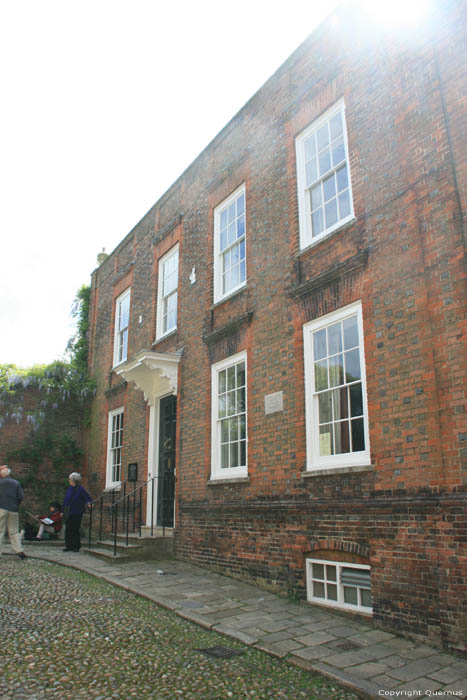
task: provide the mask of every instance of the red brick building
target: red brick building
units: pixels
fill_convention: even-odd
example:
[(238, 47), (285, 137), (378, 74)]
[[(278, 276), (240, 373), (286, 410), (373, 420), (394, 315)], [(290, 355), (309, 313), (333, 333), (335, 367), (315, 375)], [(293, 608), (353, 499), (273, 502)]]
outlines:
[(467, 622), (465, 357), (463, 216), (466, 210), (465, 109), (465, 4), (452, 0), (438, 3), (418, 27), (393, 31), (371, 26), (354, 7), (337, 11), (306, 40), (225, 127), (92, 275), (90, 368), (98, 383), (88, 444), (89, 477), (95, 493), (125, 481), (129, 464), (137, 463), (140, 480), (175, 473), (174, 493), (164, 492), (172, 506), (155, 503), (153, 521), (173, 527), (176, 556), (321, 604), (370, 617), (385, 627), (429, 637), (455, 649), (465, 649)]

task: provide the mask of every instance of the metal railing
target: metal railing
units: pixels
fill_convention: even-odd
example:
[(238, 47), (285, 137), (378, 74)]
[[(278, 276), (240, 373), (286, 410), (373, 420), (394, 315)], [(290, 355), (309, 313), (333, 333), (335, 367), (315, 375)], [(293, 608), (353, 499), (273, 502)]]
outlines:
[[(154, 534), (154, 524), (156, 487), (161, 490), (158, 495), (158, 520), (162, 524), (155, 527), (162, 527), (162, 536), (165, 537), (166, 527), (170, 527), (168, 520), (171, 516), (170, 510), (174, 506), (169, 501), (167, 489), (168, 481), (172, 476), (163, 475), (153, 477), (127, 493), (127, 485), (134, 482), (124, 481), (120, 487), (104, 493), (92, 502), (90, 511), (88, 547), (92, 548), (93, 512), (98, 508), (99, 521), (98, 528), (98, 540), (102, 540), (104, 528), (104, 519), (107, 514), (107, 523), (106, 530), (110, 529), (110, 534), (113, 538), (113, 555), (117, 555), (117, 543), (119, 535), (125, 537), (125, 545), (128, 546), (130, 534), (141, 536), (143, 525), (143, 501), (147, 504), (147, 500), (150, 494), (150, 533), (152, 538)], [(116, 499), (116, 494), (123, 491), (120, 498)], [(105, 502), (111, 493), (111, 503)]]

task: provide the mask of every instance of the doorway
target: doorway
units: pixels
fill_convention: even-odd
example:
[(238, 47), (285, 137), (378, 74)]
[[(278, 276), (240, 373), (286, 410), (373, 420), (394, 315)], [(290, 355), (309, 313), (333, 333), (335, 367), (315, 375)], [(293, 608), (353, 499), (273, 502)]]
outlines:
[(175, 469), (176, 463), (176, 454), (175, 450), (176, 440), (176, 395), (171, 395), (160, 400), (159, 431), (158, 471), (157, 488), (157, 526), (174, 527)]

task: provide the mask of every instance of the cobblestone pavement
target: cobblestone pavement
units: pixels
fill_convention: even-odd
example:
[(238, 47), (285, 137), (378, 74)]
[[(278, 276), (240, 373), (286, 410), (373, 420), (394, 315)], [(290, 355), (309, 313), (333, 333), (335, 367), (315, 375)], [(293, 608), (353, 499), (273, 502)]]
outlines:
[[(194, 622), (202, 628), (226, 635), (230, 638), (307, 670), (320, 673), (365, 697), (376, 698), (412, 698), (416, 697), (467, 698), (467, 660), (378, 629), (369, 621), (357, 621), (319, 607), (292, 603), (255, 587), (178, 560), (138, 561), (112, 565), (85, 553), (63, 553), (60, 547), (44, 543), (25, 545), (27, 557), (37, 557), (79, 569), (174, 611), (181, 618)], [(296, 700), (293, 695), (287, 700)]]

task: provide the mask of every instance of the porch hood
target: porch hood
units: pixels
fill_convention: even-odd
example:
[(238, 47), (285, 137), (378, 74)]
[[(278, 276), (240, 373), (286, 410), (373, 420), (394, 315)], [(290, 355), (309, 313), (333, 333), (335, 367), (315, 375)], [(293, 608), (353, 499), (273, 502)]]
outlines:
[(123, 377), (128, 382), (132, 382), (143, 391), (146, 401), (153, 406), (157, 398), (166, 394), (177, 394), (178, 365), (182, 356), (182, 350), (176, 353), (159, 353), (143, 350), (130, 359), (118, 366), (115, 370), (116, 374)]

